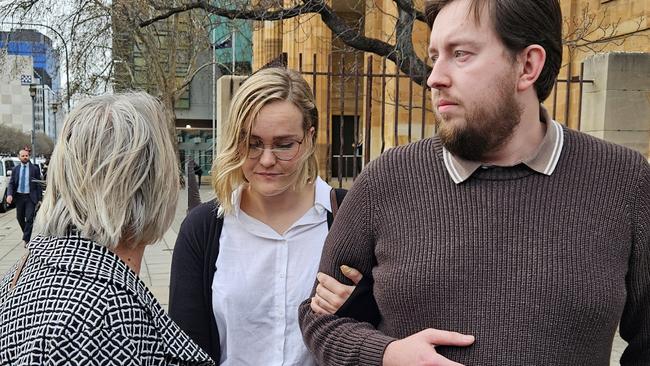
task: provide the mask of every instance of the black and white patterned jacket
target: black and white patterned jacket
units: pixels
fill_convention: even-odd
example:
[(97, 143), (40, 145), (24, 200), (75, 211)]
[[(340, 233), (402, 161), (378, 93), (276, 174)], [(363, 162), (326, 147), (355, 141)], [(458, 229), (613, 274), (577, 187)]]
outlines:
[(15, 287), (10, 287), (17, 265), (0, 279), (0, 365), (214, 365), (211, 360), (169, 317), (141, 280), (113, 253), (91, 241), (74, 236), (62, 238), (37, 236), (29, 244), (29, 254)]

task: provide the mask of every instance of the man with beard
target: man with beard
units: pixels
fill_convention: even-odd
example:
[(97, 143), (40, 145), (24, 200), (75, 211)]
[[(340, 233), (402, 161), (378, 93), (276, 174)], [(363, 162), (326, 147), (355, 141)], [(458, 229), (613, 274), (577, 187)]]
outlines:
[(318, 281), (347, 281), (338, 269), (341, 264), (351, 265), (374, 279), (373, 289), (380, 320), (376, 326), (344, 317), (317, 314), (309, 305), (326, 303), (331, 296), (318, 285), (314, 297), (300, 306), (301, 326), (306, 343), (321, 365), (609, 365), (612, 341), (620, 321), (620, 334), (629, 344), (620, 361), (625, 365), (650, 365), (650, 166), (640, 154), (565, 128), (549, 118), (540, 103), (548, 97), (559, 71), (562, 57), (561, 33), (562, 17), (558, 0), (436, 0), (428, 2), (426, 12), (432, 29), (428, 51), (434, 65), (428, 81), (439, 126), (439, 136), (389, 150), (365, 168), (346, 197), (324, 247)]

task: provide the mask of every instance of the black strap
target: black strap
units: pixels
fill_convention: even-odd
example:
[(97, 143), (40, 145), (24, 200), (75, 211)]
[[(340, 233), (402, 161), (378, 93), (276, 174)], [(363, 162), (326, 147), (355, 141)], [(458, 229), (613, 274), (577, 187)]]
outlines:
[(333, 188), (330, 193), (330, 198), (332, 209), (332, 211), (327, 213), (328, 230), (331, 228), (334, 218), (335, 217), (339, 207), (343, 201), (344, 198), (348, 190), (339, 188), (340, 189)]
[[(211, 265), (216, 264), (216, 260), (219, 250), (219, 240), (224, 220), (223, 216), (219, 217), (217, 215), (218, 207), (216, 201), (214, 201), (216, 208), (212, 211), (213, 219), (217, 221), (216, 230), (212, 233), (213, 235), (211, 242), (216, 244), (211, 249), (212, 253), (208, 257), (210, 258), (207, 265)], [(328, 231), (331, 227), (336, 213), (344, 198), (347, 193), (347, 189), (337, 189), (333, 188), (331, 191), (330, 196), (332, 207), (332, 212), (327, 211), (327, 217)]]

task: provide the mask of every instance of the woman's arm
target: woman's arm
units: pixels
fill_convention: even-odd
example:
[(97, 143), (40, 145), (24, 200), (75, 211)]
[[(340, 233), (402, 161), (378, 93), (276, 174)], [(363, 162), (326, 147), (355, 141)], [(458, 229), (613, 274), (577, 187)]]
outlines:
[(310, 307), (315, 313), (322, 314), (334, 314), (341, 317), (349, 317), (362, 322), (367, 322), (376, 327), (379, 323), (381, 319), (380, 313), (373, 295), (373, 281), (371, 276), (365, 276), (357, 270), (348, 266), (344, 265), (341, 268), (341, 272), (354, 283), (354, 286), (346, 285), (326, 274), (321, 272), (317, 275), (318, 284), (314, 295), (311, 300)]
[(214, 326), (211, 313), (212, 309), (208, 306), (209, 302), (205, 297), (204, 292), (205, 286), (210, 286), (205, 281), (204, 271), (208, 245), (217, 243), (207, 243), (209, 228), (209, 221), (213, 216), (211, 211), (214, 205), (204, 204), (193, 209), (183, 222), (179, 231), (173, 253), (171, 268), (170, 282), (169, 315), (190, 338), (212, 357), (218, 359), (214, 342), (218, 345), (218, 340), (212, 340), (210, 327)]

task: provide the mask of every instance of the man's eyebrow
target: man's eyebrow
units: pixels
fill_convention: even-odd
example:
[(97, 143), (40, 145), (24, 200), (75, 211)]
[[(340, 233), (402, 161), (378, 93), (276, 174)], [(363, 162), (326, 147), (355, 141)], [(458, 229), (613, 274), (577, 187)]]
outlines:
[[(459, 46), (463, 46), (480, 47), (480, 42), (467, 38), (452, 38), (444, 43), (444, 47), (449, 49), (454, 48)], [(434, 54), (438, 52), (438, 49), (434, 47), (430, 47), (427, 49), (428, 55)]]
[(451, 38), (447, 43), (447, 47), (451, 48), (459, 46), (463, 46), (467, 45), (469, 46), (476, 47), (480, 45), (480, 42), (476, 42), (478, 41), (472, 39), (459, 37), (460, 38)]

